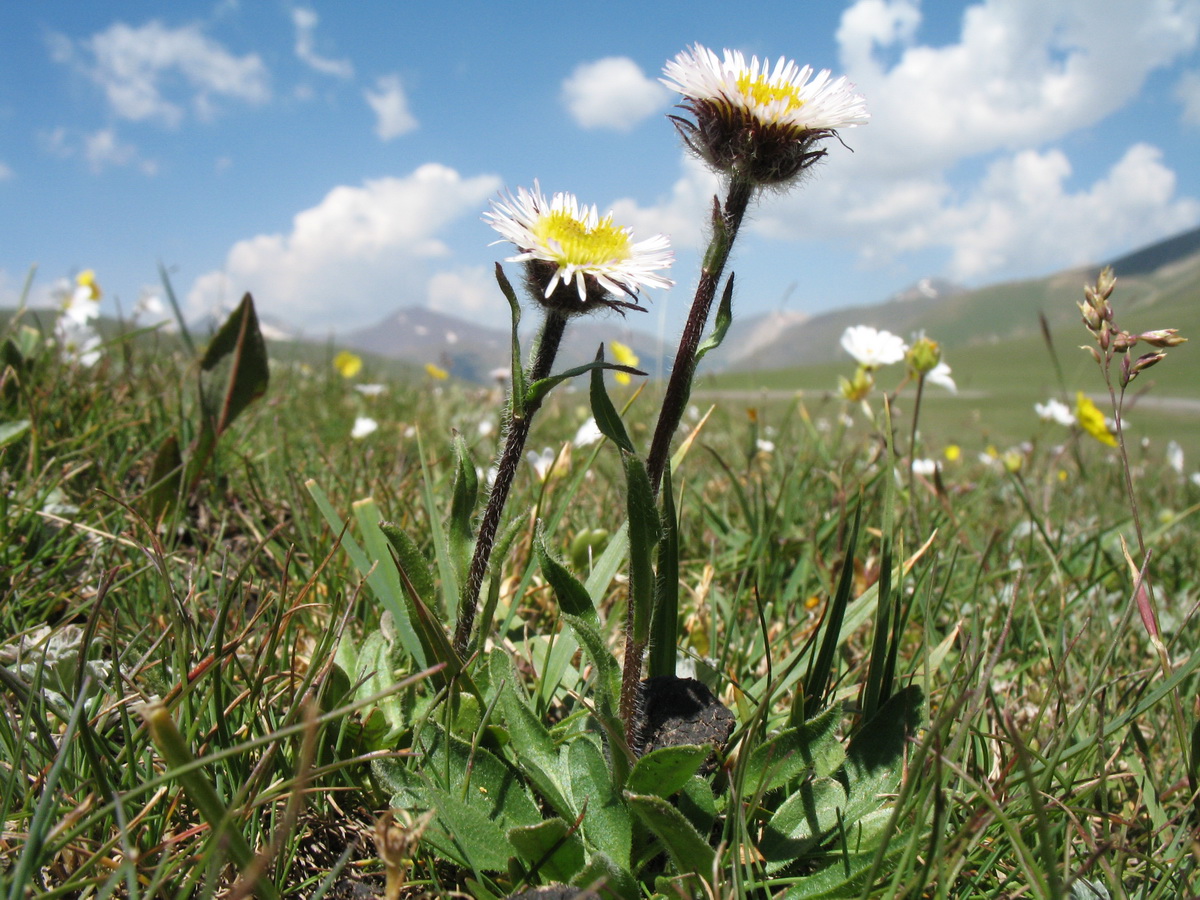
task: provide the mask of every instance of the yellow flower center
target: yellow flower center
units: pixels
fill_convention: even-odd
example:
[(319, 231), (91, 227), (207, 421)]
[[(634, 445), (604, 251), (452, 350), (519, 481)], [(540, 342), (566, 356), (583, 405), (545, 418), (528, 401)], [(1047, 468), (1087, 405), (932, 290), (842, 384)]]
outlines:
[(540, 218), (532, 228), (533, 234), (543, 242), (555, 241), (561, 249), (561, 262), (581, 266), (607, 263), (617, 259), (627, 259), (630, 255), (630, 242), (628, 234), (624, 230), (613, 225), (611, 215), (604, 218), (591, 228), (565, 210), (554, 210)]
[(804, 105), (804, 101), (800, 97), (797, 88), (789, 84), (773, 84), (764, 74), (753, 78), (748, 72), (738, 76), (736, 83), (739, 91), (756, 105), (765, 106), (781, 101), (784, 103), (784, 112), (790, 112)]

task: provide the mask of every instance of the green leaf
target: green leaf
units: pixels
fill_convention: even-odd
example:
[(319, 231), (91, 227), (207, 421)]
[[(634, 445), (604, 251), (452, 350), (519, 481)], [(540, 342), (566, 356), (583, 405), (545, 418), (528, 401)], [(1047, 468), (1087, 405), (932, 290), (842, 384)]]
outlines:
[(599, 619), (591, 598), (586, 589), (566, 568), (553, 557), (546, 547), (544, 532), (539, 528), (536, 536), (535, 547), (541, 569), (553, 590), (560, 609), (563, 613), (580, 618), (594, 627), (599, 628)]
[(716, 315), (714, 325), (714, 330), (697, 348), (694, 359), (697, 364), (708, 352), (719, 347), (725, 338), (732, 322), (732, 303), (734, 276), (732, 272), (726, 282)]
[[(839, 854), (827, 865), (812, 873), (799, 878), (782, 896), (782, 900), (847, 900), (864, 896), (865, 881), (870, 875), (876, 855), (873, 851), (845, 856)], [(904, 841), (894, 841), (884, 854), (878, 871), (885, 872), (899, 859), (905, 848)]]
[(218, 408), (215, 395), (207, 398), (206, 407), (219, 437), (247, 406), (266, 392), (269, 380), (268, 357), (251, 296), (247, 292), (237, 308), (220, 328), (210, 343), (201, 361), (201, 372), (212, 372), (218, 364), (228, 356), (232, 356), (230, 372)]
[(455, 433), (453, 443), (456, 459), (456, 467), (452, 493), (452, 502), (448, 530), (449, 550), (455, 565), (459, 584), (466, 584), (468, 571), (474, 549), (474, 539), (472, 520), (478, 501), (478, 478), (465, 441), (461, 434)]
[(593, 852), (587, 864), (571, 883), (583, 889), (599, 882), (605, 884), (601, 894), (605, 899), (614, 898), (621, 900), (642, 900), (643, 894), (629, 869), (620, 867), (603, 852)]
[(652, 750), (640, 757), (634, 765), (627, 782), (627, 790), (637, 794), (651, 794), (668, 799), (681, 790), (692, 779), (712, 750), (711, 745), (679, 745)]
[(521, 314), (521, 307), (515, 292), (506, 276), (500, 263), (495, 264), (495, 274), (499, 287), (510, 305), (511, 317), (511, 414), (514, 419), (524, 418), (524, 404), (527, 391), (518, 331)]
[[(590, 397), (593, 416), (600, 432), (611, 440), (623, 451), (634, 453), (634, 448), (622, 421), (606, 390), (602, 369), (596, 368), (592, 370), (590, 385)], [(600, 344), (595, 360), (598, 363), (604, 363), (603, 344)]]
[(662, 842), (677, 870), (683, 873), (695, 873), (706, 879), (710, 879), (715, 859), (715, 850), (683, 814), (668, 801), (658, 796), (626, 792), (625, 797), (630, 806), (649, 831)]
[(842, 784), (833, 778), (823, 777), (802, 782), (800, 786), (775, 812), (765, 826), (758, 848), (765, 860), (768, 872), (778, 871), (817, 848), (840, 823), (847, 805), (847, 794)]
[(610, 857), (617, 865), (627, 869), (630, 863), (632, 832), (632, 819), (628, 808), (615, 788), (612, 775), (600, 749), (590, 736), (583, 735), (572, 741), (567, 748), (569, 779), (568, 785), (574, 807), (584, 811), (582, 830), (587, 842)]
[(842, 642), (841, 627), (853, 590), (854, 560), (862, 508), (860, 503), (855, 510), (854, 519), (846, 549), (837, 589), (820, 627), (823, 633), (819, 652), (805, 681), (807, 688), (804, 705), (805, 714), (817, 711), (817, 704), (824, 696), (832, 674), (834, 661)]
[(830, 776), (841, 766), (846, 756), (845, 750), (836, 733), (842, 714), (841, 703), (836, 703), (800, 726), (785, 729), (756, 746), (748, 757), (743, 782), (747, 793), (768, 793), (809, 772), (819, 776)]
[(632, 606), (632, 640), (643, 647), (649, 639), (655, 588), (653, 559), (660, 535), (660, 524), (651, 486), (644, 461), (633, 453), (623, 454), (627, 479), (627, 509), (629, 525), (629, 602)]
[(554, 817), (535, 825), (511, 829), (506, 836), (531, 875), (536, 874), (541, 881), (569, 882), (583, 870), (585, 863), (584, 844), (578, 833), (562, 818)]
[(912, 685), (893, 694), (876, 715), (861, 727), (848, 746), (845, 770), (849, 786), (849, 801), (845, 815), (848, 823), (891, 803), (890, 797), (900, 787), (908, 741), (922, 723), (923, 693), (920, 687)]
[(595, 683), (589, 697), (593, 705), (597, 719), (606, 732), (617, 782), (623, 783), (628, 774), (630, 762), (625, 740), (624, 726), (618, 714), (618, 709), (621, 675), (619, 667), (598, 630), (585, 619), (563, 613), (562, 620), (573, 632), (582, 649), (588, 656), (595, 670)]
[(665, 467), (661, 485), (662, 501), (661, 527), (650, 634), (650, 648), (647, 673), (650, 677), (675, 675), (678, 649), (679, 561), (678, 519), (674, 501), (670, 462)]
[(526, 408), (531, 406), (536, 407), (553, 388), (564, 381), (597, 369), (609, 371), (621, 372), (631, 375), (646, 377), (648, 373), (629, 366), (599, 362), (591, 362), (539, 380), (529, 385), (527, 389), (525, 402)]
[[(183, 474), (183, 462), (177, 437), (172, 434), (165, 440), (156, 453), (147, 480), (147, 488), (143, 496), (143, 513), (149, 522), (157, 523), (164, 514), (174, 507), (179, 499)], [(0, 438), (0, 447), (5, 442)]]
[(438, 726), (430, 724), (422, 731), (414, 751), (416, 769), (409, 768), (412, 763), (397, 759), (376, 759), (372, 765), (375, 775), (390, 793), (392, 804), (398, 808), (436, 808), (438, 829), (431, 828), (425, 835), (428, 843), (461, 864), (488, 871), (503, 870), (512, 851), (506, 836), (510, 829), (540, 824), (542, 817), (516, 772), (487, 750), (453, 736), (448, 737)]
[(696, 775), (687, 782), (676, 801), (676, 806), (692, 824), (702, 836), (710, 834), (717, 817), (717, 808), (712, 786), (706, 778)]
[(505, 652), (497, 650), (489, 658), (492, 682), (501, 684), (501, 701), (504, 719), (517, 760), (528, 779), (556, 812), (565, 817), (572, 817), (579, 811), (567, 800), (559, 763), (559, 755), (550, 734), (523, 698), (517, 694), (515, 669), (511, 659)]

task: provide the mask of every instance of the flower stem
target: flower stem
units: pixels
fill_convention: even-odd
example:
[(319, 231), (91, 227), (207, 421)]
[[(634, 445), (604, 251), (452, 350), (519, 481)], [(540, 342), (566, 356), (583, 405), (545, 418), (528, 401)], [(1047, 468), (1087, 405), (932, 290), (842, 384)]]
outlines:
[[(462, 588), (453, 645), (459, 656), (465, 655), (469, 644), (480, 595), (503, 512), (530, 430), (532, 419), (542, 401), (526, 399), (521, 417), (514, 416), (510, 408), (505, 444), (497, 462), (497, 471), (480, 524), (466, 584)], [(526, 384), (531, 385), (548, 376), (563, 337), (568, 317), (555, 309), (548, 309), (526, 377)]]
[(706, 326), (714, 297), (742, 221), (754, 191), (755, 183), (749, 179), (735, 175), (730, 180), (728, 195), (722, 210), (718, 206), (719, 200), (714, 198), (713, 234), (702, 264), (700, 277), (667, 386), (647, 461), (647, 469), (652, 489), (657, 494), (670, 449), (671, 442), (680, 422), (688, 401), (696, 365), (695, 355)]

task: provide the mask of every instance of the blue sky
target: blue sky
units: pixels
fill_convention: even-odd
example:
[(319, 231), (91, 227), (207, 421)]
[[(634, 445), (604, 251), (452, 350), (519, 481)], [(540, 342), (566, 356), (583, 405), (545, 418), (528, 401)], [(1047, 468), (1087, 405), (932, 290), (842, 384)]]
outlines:
[(38, 266), (32, 301), (47, 302), (55, 280), (94, 268), (109, 312), (156, 288), (158, 262), (169, 268), (177, 294), (195, 316), (251, 289), (262, 312), (315, 334), (371, 324), (401, 306), (422, 305), (501, 326), (508, 311), (491, 278), (493, 263), (507, 254), (479, 217), (498, 192), (539, 181), (544, 191), (568, 190), (646, 236), (667, 232), (676, 246), (675, 290), (649, 292), (653, 311), (641, 327), (675, 329), (689, 300), (715, 179), (684, 153), (666, 116), (676, 98), (657, 82), (664, 63), (695, 42), (775, 58), (782, 55), (848, 76), (866, 97), (872, 122), (847, 131), (804, 184), (756, 203), (733, 259), (741, 315), (785, 308), (805, 313), (880, 300), (924, 276), (942, 276), (974, 286), (1102, 259), (1200, 224), (1200, 0), (857, 0), (848, 3), (760, 2), (735, 15), (729, 2), (561, 4), (358, 2), (48, 2), (0, 4), (0, 305), (12, 305), (31, 265)]

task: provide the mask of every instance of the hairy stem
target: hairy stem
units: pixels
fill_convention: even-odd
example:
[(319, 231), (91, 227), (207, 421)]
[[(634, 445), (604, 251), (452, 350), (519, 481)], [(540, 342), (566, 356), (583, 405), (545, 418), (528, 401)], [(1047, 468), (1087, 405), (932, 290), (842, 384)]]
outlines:
[(723, 209), (718, 207), (719, 200), (714, 198), (713, 234), (704, 258), (699, 280), (668, 383), (647, 460), (647, 469), (652, 489), (657, 494), (670, 450), (671, 442), (681, 420), (689, 398), (696, 365), (695, 355), (707, 323), (714, 297), (742, 221), (754, 192), (754, 182), (733, 175)]
[[(510, 412), (504, 447), (497, 461), (497, 471), (479, 527), (466, 584), (462, 588), (453, 645), (459, 656), (466, 656), (480, 596), (502, 515), (530, 430), (532, 419), (540, 404), (540, 400), (527, 401), (519, 419)], [(549, 375), (566, 327), (567, 316), (553, 309), (548, 309), (532, 360), (526, 374), (526, 384), (531, 385)]]

